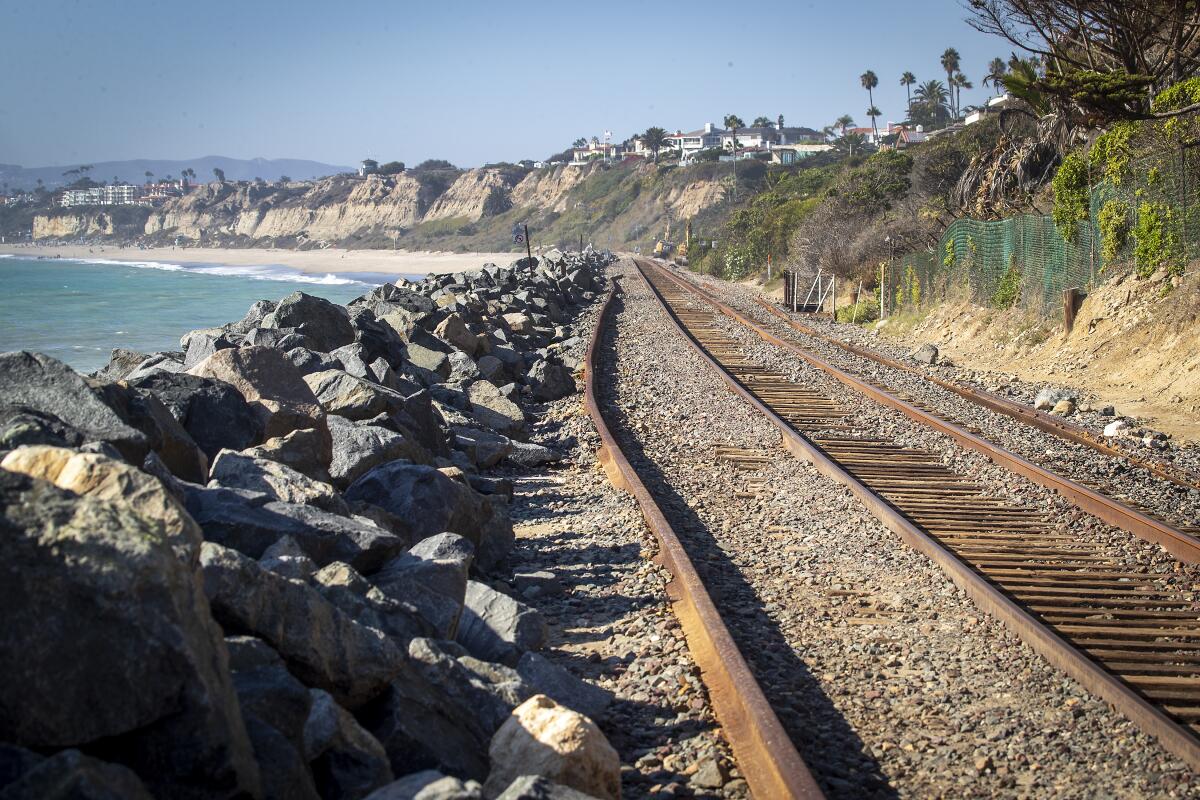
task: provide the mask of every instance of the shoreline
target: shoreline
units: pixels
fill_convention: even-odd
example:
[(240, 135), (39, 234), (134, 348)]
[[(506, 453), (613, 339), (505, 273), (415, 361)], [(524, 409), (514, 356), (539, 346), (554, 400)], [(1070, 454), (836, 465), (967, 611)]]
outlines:
[(407, 275), (442, 274), (478, 269), (488, 262), (505, 265), (522, 256), (516, 253), (463, 253), (393, 250), (349, 250), (338, 248), (304, 251), (262, 248), (161, 247), (145, 248), (104, 245), (40, 245), (0, 244), (0, 254), (26, 258), (101, 259), (114, 261), (174, 263), (184, 265), (204, 265), (284, 267), (309, 275), (330, 273), (349, 275), (368, 273), (402, 276)]

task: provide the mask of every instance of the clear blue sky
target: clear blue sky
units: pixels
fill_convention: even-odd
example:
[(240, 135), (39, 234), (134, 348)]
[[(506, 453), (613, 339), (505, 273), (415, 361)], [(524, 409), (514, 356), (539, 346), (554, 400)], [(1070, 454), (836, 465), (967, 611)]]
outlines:
[(533, 2), (237, 0), (2, 0), (0, 18), (0, 162), (36, 166), (135, 158), (191, 158), (208, 155), (308, 158), (348, 166), (367, 156), (413, 164), (427, 158), (447, 158), (462, 166), (550, 155), (577, 138), (612, 130), (618, 140), (652, 125), (688, 130), (735, 112), (748, 122), (755, 116), (784, 114), (787, 124), (819, 128), (846, 112), (865, 125), (868, 102), (858, 76), (869, 67), (881, 78), (875, 101), (887, 119), (902, 119), (905, 95), (897, 80), (906, 68), (922, 79), (945, 78), (938, 61), (945, 47), (956, 46), (975, 89), (963, 95), (964, 106), (990, 94), (980, 86), (987, 62), (1012, 50), (1003, 42), (970, 29), (958, 0), (815, 2)]

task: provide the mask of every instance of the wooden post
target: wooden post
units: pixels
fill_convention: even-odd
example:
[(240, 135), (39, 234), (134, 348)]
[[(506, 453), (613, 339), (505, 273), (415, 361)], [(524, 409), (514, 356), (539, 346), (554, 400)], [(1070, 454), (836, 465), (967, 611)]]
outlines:
[(1071, 334), (1075, 320), (1079, 295), (1079, 290), (1075, 287), (1071, 287), (1063, 290), (1064, 318), (1064, 327), (1067, 334)]
[(529, 237), (528, 226), (523, 224), (524, 236), (527, 248), (527, 256), (532, 263), (531, 245)]
[(767, 281), (769, 282), (772, 276), (771, 271), (771, 256), (768, 252), (766, 261), (767, 267)]

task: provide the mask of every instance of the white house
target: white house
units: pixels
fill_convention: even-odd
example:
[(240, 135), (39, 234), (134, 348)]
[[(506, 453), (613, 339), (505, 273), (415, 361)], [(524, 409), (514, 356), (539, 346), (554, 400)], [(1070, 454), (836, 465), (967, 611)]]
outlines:
[(794, 164), (800, 160), (832, 149), (832, 145), (821, 143), (801, 143), (797, 144), (788, 144), (774, 145), (769, 149), (771, 163), (786, 165)]
[(686, 158), (702, 150), (721, 147), (721, 137), (726, 131), (716, 127), (713, 123), (706, 123), (702, 129), (686, 133), (679, 131), (666, 137), (669, 147), (678, 151), (682, 158)]
[(378, 162), (370, 158), (362, 160), (357, 174), (361, 177), (378, 173)]

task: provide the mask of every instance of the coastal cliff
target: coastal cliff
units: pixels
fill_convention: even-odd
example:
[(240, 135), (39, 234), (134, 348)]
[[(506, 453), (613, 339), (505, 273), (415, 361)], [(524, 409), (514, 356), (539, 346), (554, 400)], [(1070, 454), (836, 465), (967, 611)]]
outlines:
[(41, 240), (91, 238), (151, 244), (182, 241), (211, 246), (236, 247), (261, 246), (312, 248), (331, 246), (371, 248), (399, 246), (411, 249), (483, 251), (507, 248), (514, 224), (528, 224), (537, 245), (577, 244), (580, 237), (601, 246), (650, 246), (671, 221), (679, 229), (685, 219), (718, 220), (723, 214), (732, 164), (701, 164), (690, 168), (641, 163), (527, 169), (511, 165), (497, 165), (468, 170), (443, 169), (368, 176), (338, 175), (312, 181), (268, 184), (263, 182), (209, 183), (153, 209), (136, 209), (143, 216), (116, 224), (108, 211), (64, 209), (35, 216), (33, 238)]

